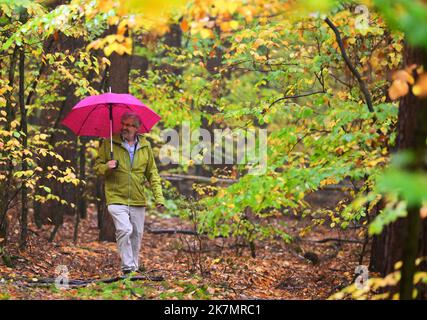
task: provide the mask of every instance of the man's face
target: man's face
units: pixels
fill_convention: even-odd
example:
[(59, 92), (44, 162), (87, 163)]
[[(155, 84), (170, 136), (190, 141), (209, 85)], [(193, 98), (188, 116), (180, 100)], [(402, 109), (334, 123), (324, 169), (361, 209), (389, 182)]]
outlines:
[(122, 123), (121, 133), (125, 139), (131, 139), (133, 140), (138, 130), (137, 122), (133, 119), (131, 118), (126, 119), (122, 120), (121, 125)]

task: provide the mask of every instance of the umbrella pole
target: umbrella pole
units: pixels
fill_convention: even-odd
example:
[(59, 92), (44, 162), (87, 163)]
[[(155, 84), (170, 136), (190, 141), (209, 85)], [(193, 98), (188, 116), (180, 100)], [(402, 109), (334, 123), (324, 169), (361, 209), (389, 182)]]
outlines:
[(110, 132), (110, 156), (112, 161), (114, 159), (113, 152), (112, 135), (113, 127), (112, 129), (113, 123), (112, 105), (113, 104), (109, 104), (109, 108)]
[[(111, 160), (114, 160), (113, 149), (112, 134), (113, 136), (113, 118), (112, 105), (110, 102), (109, 106), (109, 110), (110, 126), (110, 156)], [(116, 169), (119, 165), (119, 163), (116, 159), (116, 163), (115, 167)]]

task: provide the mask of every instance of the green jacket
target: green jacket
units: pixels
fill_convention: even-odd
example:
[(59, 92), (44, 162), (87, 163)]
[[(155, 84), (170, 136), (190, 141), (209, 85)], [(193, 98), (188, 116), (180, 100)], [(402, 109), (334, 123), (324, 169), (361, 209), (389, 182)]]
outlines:
[(136, 206), (147, 206), (146, 200), (144, 182), (149, 181), (153, 192), (156, 204), (164, 204), (164, 198), (162, 193), (161, 180), (156, 165), (152, 149), (150, 144), (143, 135), (138, 135), (138, 140), (137, 149), (134, 155), (133, 165), (131, 165), (130, 156), (127, 150), (124, 146), (120, 135), (113, 135), (113, 146), (114, 158), (119, 161), (119, 166), (115, 169), (108, 169), (107, 163), (110, 159), (110, 139), (104, 139), (98, 150), (98, 156), (95, 162), (95, 171), (100, 175), (105, 176), (105, 193), (107, 205), (112, 204), (122, 204)]

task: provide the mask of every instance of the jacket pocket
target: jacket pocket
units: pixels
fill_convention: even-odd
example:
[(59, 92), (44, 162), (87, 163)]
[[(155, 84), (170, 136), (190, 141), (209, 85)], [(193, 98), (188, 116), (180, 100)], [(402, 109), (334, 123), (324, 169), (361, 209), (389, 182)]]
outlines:
[(144, 177), (142, 174), (134, 172), (132, 176), (132, 181), (131, 185), (132, 191), (132, 200), (138, 202), (142, 201), (143, 202), (147, 201), (146, 200), (145, 192), (144, 187), (142, 182)]

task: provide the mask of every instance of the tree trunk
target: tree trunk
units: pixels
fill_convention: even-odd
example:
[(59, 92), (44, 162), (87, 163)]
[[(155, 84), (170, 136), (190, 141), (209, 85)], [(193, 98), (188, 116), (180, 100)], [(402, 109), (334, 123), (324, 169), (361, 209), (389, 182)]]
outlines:
[[(79, 186), (79, 192), (75, 194), (77, 195), (75, 200), (77, 205), (75, 215), (75, 223), (74, 234), (73, 238), (75, 243), (77, 243), (78, 237), (78, 231), (81, 218), (86, 218), (86, 206), (85, 189), (85, 185), (81, 183)], [(85, 167), (86, 161), (86, 149), (85, 142), (86, 144), (86, 139), (82, 137), (78, 140), (79, 158), (79, 179), (84, 182), (86, 178), (86, 165)]]
[[(49, 144), (55, 147), (55, 151), (65, 159), (70, 159), (73, 161), (72, 165), (77, 168), (76, 158), (77, 148), (73, 145), (64, 146), (64, 145), (55, 146), (58, 141), (72, 141), (76, 137), (71, 131), (55, 130), (52, 132), (49, 130), (60, 128), (60, 122), (63, 118), (77, 102), (77, 97), (74, 95), (75, 85), (65, 84), (58, 93), (67, 97), (57, 107), (57, 113), (55, 114), (50, 110), (41, 110), (40, 114), (34, 113), (29, 119), (29, 123), (37, 125), (46, 130), (45, 133), (50, 134)], [(75, 210), (56, 201), (50, 200), (43, 204), (36, 202), (34, 204), (34, 219), (36, 224), (39, 228), (44, 224), (51, 224), (53, 221), (58, 222), (62, 221), (63, 217), (55, 218), (57, 214), (66, 214), (73, 215)], [(55, 40), (53, 36), (47, 40), (42, 50), (47, 53), (69, 50), (71, 55), (75, 54), (79, 49), (84, 48), (86, 44), (83, 38), (79, 38), (69, 37), (58, 31), (58, 38)], [(78, 192), (78, 188), (73, 185), (69, 184), (65, 186), (53, 180), (42, 177), (38, 183), (49, 187), (52, 191), (52, 193), (58, 195), (67, 202), (74, 202), (75, 198), (74, 195)], [(35, 96), (37, 84), (42, 75), (48, 76), (49, 66), (42, 63), (40, 67), (38, 75), (33, 84), (27, 100), (27, 104), (31, 104), (31, 98)], [(58, 162), (56, 158), (48, 156), (39, 160), (39, 166), (43, 168), (50, 166), (56, 165), (62, 170), (66, 168), (69, 164)], [(36, 192), (44, 192), (37, 188), (36, 188)]]
[[(111, 64), (109, 70), (109, 79), (108, 83), (111, 88), (112, 92), (117, 93), (129, 93), (129, 76), (131, 61), (130, 56), (126, 54), (120, 55), (114, 52), (110, 57)], [(115, 228), (111, 217), (108, 212), (106, 206), (98, 206), (98, 213), (101, 219), (101, 223), (99, 237), (99, 241), (106, 241), (115, 242)], [(103, 193), (102, 197), (102, 201), (105, 202), (105, 196)]]
[[(415, 258), (422, 255), (426, 256), (427, 250), (427, 223), (424, 219), (421, 226), (419, 211), (421, 206), (414, 206), (408, 207), (408, 216), (404, 219), (402, 218), (386, 227), (380, 236), (374, 237), (372, 246), (370, 267), (372, 271), (380, 272), (384, 276), (394, 270), (394, 264), (398, 261), (403, 260), (402, 273), (402, 279), (400, 285), (400, 295), (401, 299), (410, 299), (412, 295), (413, 285), (413, 275), (415, 271)], [(412, 171), (425, 171), (426, 167), (424, 163), (426, 146), (427, 128), (425, 124), (427, 123), (427, 103), (426, 99), (420, 99), (410, 92), (400, 101), (398, 120), (397, 150), (410, 150), (414, 153), (416, 161), (408, 169)], [(408, 66), (413, 64), (424, 65), (424, 70), (427, 66), (427, 55), (425, 51), (406, 45), (404, 55), (404, 65)]]
[[(129, 77), (131, 62), (131, 56), (127, 54), (120, 55), (114, 51), (109, 58), (111, 63), (109, 70), (109, 76), (108, 81), (109, 85), (114, 93), (129, 93)], [(116, 32), (116, 26), (112, 26), (110, 30), (112, 34)], [(125, 36), (128, 36), (128, 33), (126, 31)]]
[[(19, 55), (19, 101), (21, 117), (21, 130), (23, 134), (22, 137), (22, 146), (23, 150), (26, 150), (28, 146), (27, 143), (27, 136), (28, 132), (27, 127), (27, 112), (25, 108), (25, 54), (24, 47), (21, 47)], [(25, 249), (27, 241), (28, 225), (27, 188), (25, 185), (25, 178), (23, 178), (21, 182), (21, 220), (20, 248)], [(23, 152), (22, 157), (22, 171), (26, 171), (27, 169), (26, 155)]]
[[(7, 175), (7, 179), (3, 180), (0, 184), (0, 249), (6, 245), (8, 233), (7, 234), (8, 227), (8, 223), (6, 215), (8, 208), (10, 193), (10, 187), (12, 176), (12, 171), (13, 167), (9, 159), (8, 164), (4, 165), (5, 172), (9, 171)], [(6, 117), (7, 121), (4, 125), (5, 131), (10, 131), (11, 123), (14, 118), (13, 114), (12, 101), (12, 90), (5, 93), (6, 106), (5, 107), (6, 113)], [(18, 58), (18, 48), (16, 45), (10, 58), (10, 63), (8, 77), (8, 82), (9, 86), (13, 87), (15, 76), (15, 70)], [(5, 136), (5, 144), (8, 141)], [(3, 171), (3, 166), (1, 166), (1, 170)]]

